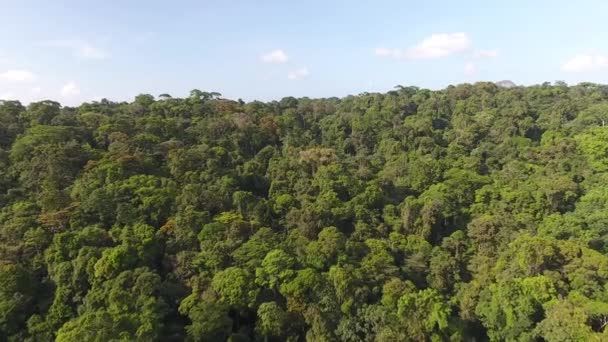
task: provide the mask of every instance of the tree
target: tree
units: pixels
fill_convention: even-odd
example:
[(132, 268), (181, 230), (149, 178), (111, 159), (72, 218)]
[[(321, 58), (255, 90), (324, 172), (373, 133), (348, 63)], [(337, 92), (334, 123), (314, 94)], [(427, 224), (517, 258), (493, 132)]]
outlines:
[(314, 241), (307, 246), (307, 254), (309, 257), (309, 263), (313, 266), (320, 269), (324, 269), (336, 263), (338, 258), (345, 247), (346, 237), (335, 227), (327, 227), (319, 233), (318, 241)]
[(4, 339), (17, 334), (24, 328), (27, 318), (34, 312), (37, 287), (37, 284), (30, 273), (22, 265), (14, 264), (0, 264), (0, 334)]
[(231, 333), (232, 325), (232, 321), (227, 314), (227, 309), (225, 305), (210, 301), (202, 301), (188, 310), (187, 314), (191, 321), (190, 325), (186, 326), (187, 333), (190, 339), (203, 342), (208, 341), (226, 340)]
[(160, 283), (160, 277), (146, 268), (139, 268), (132, 271), (126, 271), (113, 278), (92, 288), (85, 299), (85, 305), (80, 316), (66, 323), (57, 333), (57, 341), (67, 341), (91, 338), (97, 341), (116, 339), (125, 339), (139, 341), (154, 340), (160, 337), (163, 327), (163, 320), (167, 314), (165, 302), (159, 297)]
[(294, 270), (295, 262), (293, 258), (285, 252), (279, 249), (274, 249), (267, 253), (262, 262), (261, 267), (256, 269), (256, 283), (271, 289), (277, 289), (282, 282), (294, 276)]
[(266, 302), (259, 305), (257, 313), (258, 321), (256, 324), (256, 330), (258, 333), (266, 338), (271, 337), (277, 338), (277, 339), (285, 336), (289, 325), (289, 315), (275, 302)]
[(512, 280), (490, 285), (487, 289), (482, 292), (476, 311), (483, 324), (488, 330), (488, 335), (491, 339), (513, 341), (533, 341), (535, 336), (533, 332), (536, 325), (543, 316), (543, 305), (556, 297), (556, 290), (550, 278), (543, 276), (528, 278), (517, 278)]
[(404, 326), (406, 334), (413, 340), (424, 340), (426, 336), (430, 336), (435, 339), (445, 334), (448, 327), (451, 309), (442, 297), (435, 291), (431, 289), (426, 289), (418, 292), (406, 294), (399, 299), (398, 304), (398, 313)]
[(601, 340), (600, 336), (597, 336), (587, 324), (589, 318), (583, 309), (574, 305), (573, 303), (567, 300), (563, 301), (561, 300), (550, 304), (546, 313), (547, 317), (537, 325), (536, 330), (541, 337), (547, 341), (551, 342), (566, 341), (584, 341)]
[(185, 98), (140, 94), (130, 102), (94, 101), (70, 108), (49, 100), (23, 105), (17, 101), (0, 101), (0, 341), (126, 340), (131, 341), (465, 341), (527, 341), (608, 340), (608, 140), (603, 121), (608, 120), (608, 86), (590, 83), (571, 86), (558, 82), (525, 87), (507, 87), (487, 81), (432, 90), (402, 85), (387, 93), (365, 92), (355, 96), (318, 99), (289, 97), (267, 102), (224, 99), (219, 93), (194, 90)]
[(228, 304), (235, 307), (254, 307), (259, 290), (255, 285), (254, 276), (247, 271), (237, 267), (230, 267), (215, 274), (212, 281), (212, 286), (216, 292), (220, 295), (221, 299)]

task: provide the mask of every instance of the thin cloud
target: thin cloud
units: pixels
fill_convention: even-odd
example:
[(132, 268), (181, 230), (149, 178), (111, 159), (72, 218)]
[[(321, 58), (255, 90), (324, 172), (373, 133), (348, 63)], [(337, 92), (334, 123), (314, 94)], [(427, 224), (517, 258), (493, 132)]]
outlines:
[(8, 81), (13, 82), (27, 82), (34, 81), (37, 77), (33, 72), (26, 70), (10, 70), (0, 73), (0, 80)]
[(561, 70), (565, 72), (585, 72), (599, 69), (608, 67), (608, 56), (598, 55), (577, 55), (566, 62), (562, 65)]
[(484, 58), (495, 58), (499, 56), (500, 55), (500, 51), (497, 49), (488, 49), (486, 50), (483, 49), (475, 51), (474, 56), (474, 57), (479, 59)]
[(397, 59), (433, 59), (440, 58), (465, 51), (471, 47), (472, 42), (465, 32), (457, 32), (455, 33), (443, 33), (433, 34), (424, 39), (416, 45), (406, 49), (402, 49), (379, 47), (374, 50), (375, 55), (381, 57), (387, 57)]
[(134, 41), (139, 44), (144, 44), (153, 41), (156, 35), (155, 33), (151, 32), (142, 32), (144, 33), (135, 34), (133, 38)]
[(12, 60), (6, 56), (0, 53), (0, 64), (7, 64), (11, 62)]
[(16, 97), (14, 93), (10, 92), (8, 92), (0, 94), (0, 100), (8, 101), (11, 100), (16, 100)]
[(375, 55), (381, 57), (392, 57), (397, 58), (400, 53), (401, 52), (397, 49), (384, 48), (380, 47), (375, 49), (374, 52)]
[(299, 69), (293, 70), (288, 73), (287, 78), (290, 80), (300, 80), (305, 78), (309, 76), (309, 74), (310, 74), (308, 69), (304, 67)]
[(79, 87), (78, 86), (75, 82), (69, 82), (62, 87), (60, 92), (62, 97), (66, 97), (66, 98), (79, 96), (81, 92)]
[(471, 62), (465, 64), (464, 71), (465, 74), (469, 76), (473, 75), (475, 74), (477, 70), (475, 64)]
[(278, 49), (265, 54), (263, 54), (260, 58), (263, 63), (278, 64), (286, 63), (289, 59), (289, 58), (286, 53), (282, 50)]
[(75, 57), (87, 59), (100, 59), (98, 60), (109, 58), (109, 53), (103, 49), (95, 46), (85, 41), (79, 40), (51, 40), (40, 43), (40, 45), (45, 47), (58, 48), (62, 48), (70, 50)]

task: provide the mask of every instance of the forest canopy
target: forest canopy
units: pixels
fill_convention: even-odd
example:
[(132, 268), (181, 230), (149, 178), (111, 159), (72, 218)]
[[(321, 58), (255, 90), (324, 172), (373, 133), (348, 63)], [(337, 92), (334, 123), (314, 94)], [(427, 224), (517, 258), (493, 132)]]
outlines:
[(400, 86), (389, 92), (320, 99), (289, 97), (270, 102), (228, 100), (218, 93), (193, 90), (187, 98), (141, 94), (130, 103), (103, 100), (69, 108), (50, 100), (25, 105), (17, 101), (0, 101), (0, 340), (13, 341), (454, 341), (607, 341), (608, 333), (608, 86), (589, 83), (570, 86), (560, 82), (524, 87), (481, 82), (436, 90)]

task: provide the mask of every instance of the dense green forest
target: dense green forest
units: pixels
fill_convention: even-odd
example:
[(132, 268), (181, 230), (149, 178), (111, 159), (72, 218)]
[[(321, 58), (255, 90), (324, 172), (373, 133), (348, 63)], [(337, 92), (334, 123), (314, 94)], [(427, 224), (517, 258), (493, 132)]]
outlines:
[(220, 94), (193, 90), (188, 97), (139, 95), (130, 103), (103, 100), (68, 108), (50, 100), (24, 106), (16, 101), (0, 101), (0, 340), (15, 341), (490, 341), (607, 341), (608, 333), (608, 126), (608, 86), (588, 83), (571, 86), (558, 82), (526, 87), (509, 87), (486, 82), (451, 86), (439, 91), (399, 86), (392, 91), (326, 99), (290, 98), (265, 103), (224, 100)]

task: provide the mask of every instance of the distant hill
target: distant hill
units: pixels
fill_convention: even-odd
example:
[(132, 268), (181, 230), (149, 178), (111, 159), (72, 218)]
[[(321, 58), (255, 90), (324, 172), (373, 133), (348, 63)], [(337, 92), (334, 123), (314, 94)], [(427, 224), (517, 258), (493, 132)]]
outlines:
[(503, 80), (501, 81), (495, 83), (495, 84), (500, 87), (505, 88), (512, 88), (517, 86), (515, 83), (510, 80)]

